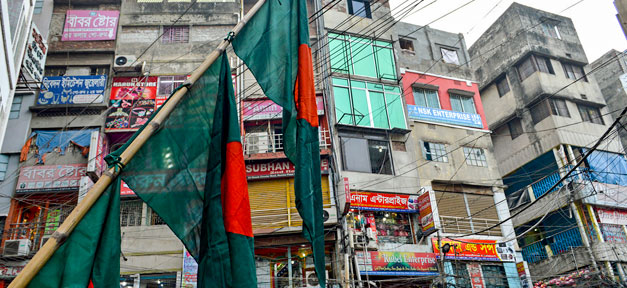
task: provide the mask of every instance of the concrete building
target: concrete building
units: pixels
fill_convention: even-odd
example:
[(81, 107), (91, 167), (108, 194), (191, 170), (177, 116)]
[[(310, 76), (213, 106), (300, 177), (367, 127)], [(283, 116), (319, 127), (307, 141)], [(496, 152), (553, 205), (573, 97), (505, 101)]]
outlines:
[[(576, 174), (553, 189), (554, 184), (579, 160), (609, 127), (612, 122), (606, 102), (594, 78), (586, 74), (588, 61), (571, 20), (565, 17), (513, 3), (468, 50), (480, 84), (481, 98), (484, 105), (489, 129), (493, 131), (492, 138), (494, 153), (504, 184), (508, 186), (505, 191), (512, 213), (524, 211), (513, 219), (519, 247), (534, 279), (546, 279), (583, 269), (594, 275), (597, 265), (607, 277), (621, 276), (620, 281), (624, 281), (623, 264), (625, 260), (623, 251), (627, 248), (623, 243), (626, 236), (621, 227), (626, 223), (616, 223), (606, 217), (608, 211), (619, 211), (624, 205), (617, 195), (622, 195), (625, 183), (619, 171), (627, 168), (621, 143), (614, 134), (586, 159)], [(528, 209), (522, 204), (533, 203)]]
[[(429, 199), (433, 216), (433, 228), (425, 227), (429, 222), (422, 222), (424, 234), (435, 253), (439, 251), (438, 245), (450, 244), (456, 247), (445, 256), (444, 271), (456, 277), (446, 277), (449, 284), (462, 287), (482, 284), (491, 287), (520, 287), (521, 283), (517, 272), (514, 249), (514, 229), (510, 220), (498, 226), (500, 221), (510, 216), (499, 171), (487, 122), (485, 108), (479, 93), (479, 83), (474, 80), (474, 72), (469, 65), (470, 59), (462, 34), (449, 33), (426, 26), (422, 27), (400, 22), (395, 28), (399, 38), (395, 45), (401, 69), (403, 93), (406, 103), (412, 139), (416, 146), (416, 160), (419, 181), (415, 184), (425, 190), (424, 198)], [(468, 254), (468, 243), (451, 240), (472, 233), (478, 234), (462, 238), (467, 242), (481, 243), (482, 247), (490, 247), (498, 249), (481, 249), (474, 255)], [(438, 238), (432, 231), (438, 229)]]
[(616, 16), (619, 23), (626, 37), (627, 37), (627, 1), (623, 0), (615, 0), (614, 3), (615, 6), (617, 11), (618, 12)]

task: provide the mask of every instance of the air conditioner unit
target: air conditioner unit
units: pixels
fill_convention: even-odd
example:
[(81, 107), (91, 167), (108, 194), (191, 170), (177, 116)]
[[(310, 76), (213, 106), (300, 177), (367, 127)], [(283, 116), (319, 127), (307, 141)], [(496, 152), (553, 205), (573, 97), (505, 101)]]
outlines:
[(3, 256), (25, 256), (29, 254), (31, 249), (31, 241), (28, 239), (19, 239), (17, 240), (9, 240), (5, 241), (4, 251), (3, 252)]
[(258, 132), (254, 133), (246, 133), (246, 143), (248, 154), (252, 154), (267, 153), (270, 151), (270, 143), (269, 138), (267, 132)]
[[(302, 287), (320, 287), (318, 278), (315, 271), (313, 270), (308, 270), (306, 271), (305, 272), (305, 286)], [(326, 269), (325, 272), (326, 279), (329, 279), (328, 272)]]
[(114, 71), (119, 72), (142, 72), (143, 74), (145, 63), (144, 61), (140, 62), (137, 61), (137, 57), (132, 55), (116, 55), (114, 61), (114, 66), (113, 64)]
[(324, 224), (333, 224), (337, 223), (337, 210), (335, 207), (331, 207), (329, 208), (324, 208)]
[(43, 236), (40, 243), (40, 248), (43, 247), (46, 242), (50, 239), (52, 235), (45, 235), (47, 236)]
[(375, 240), (370, 236), (363, 232), (356, 232), (352, 235), (354, 235), (354, 243), (356, 248), (361, 248), (365, 247), (371, 249), (377, 249), (377, 244)]

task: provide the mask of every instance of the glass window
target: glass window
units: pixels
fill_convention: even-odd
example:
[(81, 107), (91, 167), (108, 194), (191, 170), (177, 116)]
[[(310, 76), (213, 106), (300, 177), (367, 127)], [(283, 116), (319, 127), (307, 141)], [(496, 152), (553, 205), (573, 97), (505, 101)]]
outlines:
[(409, 214), (405, 213), (385, 212), (373, 212), (374, 215), (377, 233), (377, 241), (380, 243), (392, 243), (413, 244), (413, 241), (411, 225)]
[(510, 91), (510, 89), (507, 78), (506, 76), (505, 76), (497, 80), (496, 84), (499, 95), (501, 97)]
[(389, 121), (391, 128), (395, 128), (396, 127), (401, 128), (405, 128), (406, 124), (405, 111), (401, 96), (401, 95), (395, 93), (400, 93), (399, 87), (386, 86), (386, 92), (387, 109)]
[[(472, 287), (471, 284), (470, 277), (468, 272), (466, 263), (461, 262), (457, 261), (453, 261), (451, 262), (453, 270), (455, 276), (456, 274), (455, 281), (455, 287), (459, 287), (461, 288)], [(453, 250), (453, 248), (450, 249)]]
[(348, 6), (349, 14), (367, 18), (372, 18), (371, 14), (370, 3), (368, 0), (348, 0)]
[(528, 57), (527, 59), (520, 63), (517, 67), (518, 72), (521, 80), (524, 80), (536, 71), (536, 68), (533, 62), (532, 57)]
[(565, 100), (561, 99), (550, 99), (551, 107), (551, 111), (553, 115), (565, 117), (570, 117), (570, 114), (567, 107)]
[(448, 162), (448, 159), (445, 144), (439, 143), (424, 142), (423, 145), (425, 159), (429, 161), (446, 162)]
[(333, 89), (335, 101), (335, 107), (336, 119), (337, 123), (344, 124), (353, 125), (355, 124), (353, 115), (352, 113), (353, 111), (350, 98), (349, 88), (343, 87), (334, 86)]
[(541, 27), (544, 34), (550, 37), (554, 38), (561, 39), (561, 35), (560, 34), (557, 26), (553, 24), (549, 23), (546, 22), (546, 20), (544, 20), (545, 22), (542, 22)]
[(577, 65), (573, 64), (563, 63), (562, 61), (562, 66), (566, 77), (570, 79), (575, 80), (582, 78), (582, 80), (588, 82), (587, 77), (586, 77), (582, 66)]
[(9, 119), (18, 119), (20, 115), (20, 113), (22, 101), (23, 100), (21, 96), (14, 96), (11, 106), (10, 110)]
[(157, 95), (165, 96), (169, 96), (172, 92), (176, 88), (182, 84), (184, 83), (184, 82), (187, 78), (187, 76), (183, 75), (178, 75), (176, 76), (160, 76), (158, 80), (158, 86)]
[(544, 72), (545, 73), (554, 74), (554, 72), (550, 59), (541, 56), (531, 55), (517, 66), (517, 68), (521, 81), (528, 77), (536, 71)]
[(473, 98), (472, 97), (452, 94), (450, 96), (451, 106), (453, 111), (463, 112), (468, 113), (476, 113), (476, 111)]
[[(346, 137), (341, 137), (343, 162), (345, 170), (381, 174), (392, 174), (392, 168), (391, 157), (389, 149), (389, 145), (387, 141), (381, 141), (358, 138)], [(367, 158), (363, 156), (367, 154)]]
[(512, 140), (523, 134), (523, 129), (521, 121), (519, 118), (516, 118), (508, 122), (508, 126), (510, 133), (511, 138)]
[(0, 154), (0, 181), (4, 181), (5, 179), (8, 168), (9, 160), (9, 156)]
[(454, 49), (440, 48), (442, 57), (442, 60), (446, 63), (460, 65), (459, 60), (457, 52), (458, 51)]
[(34, 7), (33, 14), (41, 14), (43, 7), (44, 1), (42, 0), (37, 0), (35, 3)]
[(349, 74), (349, 63), (349, 59), (348, 55), (350, 54), (348, 42), (344, 40), (345, 36), (332, 33), (329, 33), (329, 44), (330, 58), (331, 68), (333, 72), (337, 72), (342, 73)]
[(392, 80), (396, 80), (396, 66), (395, 66), (393, 50), (389, 47), (374, 46), (376, 53), (376, 57), (377, 69), (379, 78), (389, 79)]
[(390, 175), (394, 173), (392, 173), (391, 157), (389, 149), (389, 142), (385, 141), (368, 140), (368, 146), (370, 161), (371, 172), (377, 174), (386, 174)]
[(413, 93), (415, 102), (417, 106), (428, 107), (433, 108), (440, 109), (440, 105), (438, 96), (437, 91), (433, 90), (418, 88), (413, 88)]
[(578, 109), (580, 113), (581, 117), (583, 121), (588, 122), (604, 125), (604, 122), (601, 114), (599, 108), (594, 107), (581, 104), (578, 104)]
[(142, 210), (143, 206), (143, 202), (140, 200), (121, 200), (120, 203), (120, 223), (122, 227), (131, 226), (141, 226)]
[(548, 104), (547, 100), (543, 100), (530, 108), (532, 119), (535, 125), (541, 121), (550, 115), (551, 115), (551, 111)]
[(505, 271), (502, 265), (481, 265), (481, 268), (486, 288), (505, 288), (509, 287), (507, 280), (507, 275), (506, 277)]
[(370, 103), (372, 111), (372, 116), (374, 123), (373, 127), (380, 128), (389, 129), (388, 117), (384, 95), (382, 92), (369, 91), (370, 99)]
[(466, 164), (469, 165), (483, 167), (488, 167), (487, 162), (484, 150), (479, 148), (477, 148), (463, 147), (464, 152), (466, 159)]
[(333, 72), (358, 75), (374, 78), (380, 78), (392, 80), (397, 80), (397, 74), (393, 51), (393, 45), (388, 42), (353, 36), (345, 36), (333, 33), (329, 33), (329, 43), (331, 67)]
[(533, 58), (534, 58), (540, 72), (548, 73), (550, 74), (554, 74), (554, 72), (551, 64), (549, 59), (544, 57), (534, 55)]
[(351, 70), (353, 74), (375, 78), (378, 78), (376, 69), (373, 69), (376, 67), (373, 47), (370, 40), (356, 37), (351, 37), (351, 55), (352, 65), (353, 70)]
[(399, 44), (402, 50), (413, 51), (411, 52), (415, 51), (414, 49), (413, 42), (411, 39), (403, 38), (399, 38)]
[(162, 42), (163, 44), (178, 43), (189, 43), (189, 26), (163, 26)]

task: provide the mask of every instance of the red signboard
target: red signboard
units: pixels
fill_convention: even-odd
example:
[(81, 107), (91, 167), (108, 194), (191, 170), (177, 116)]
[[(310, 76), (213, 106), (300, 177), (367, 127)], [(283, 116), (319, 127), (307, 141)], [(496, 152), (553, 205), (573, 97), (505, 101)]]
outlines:
[(435, 229), (434, 221), (432, 212), (431, 203), (431, 192), (427, 191), (418, 197), (418, 206), (422, 230), (424, 234), (427, 234), (434, 231)]
[[(389, 252), (371, 251), (366, 254), (361, 251), (357, 252), (357, 260), (361, 274), (376, 275), (396, 275), (419, 276), (429, 276), (438, 275), (436, 254), (432, 253), (397, 252)], [(368, 257), (363, 256), (368, 254)]]
[[(290, 177), (294, 176), (295, 171), (295, 167), (289, 160), (283, 160), (285, 161), (274, 162), (254, 163), (250, 163), (246, 164), (246, 171), (248, 180), (257, 179), (278, 178), (285, 177)], [(321, 170), (322, 174), (328, 174), (328, 159), (321, 159)]]
[(126, 183), (122, 180), (121, 179), (120, 195), (123, 196), (133, 196), (135, 195), (134, 191), (131, 190)]
[[(496, 240), (474, 239), (463, 239), (464, 242), (443, 238), (441, 241), (441, 245), (450, 244), (451, 248), (449, 252), (446, 254), (445, 259), (450, 260), (467, 260), (490, 261), (514, 261), (514, 255), (515, 253), (511, 243), (501, 244), (496, 244)], [(434, 253), (437, 253), (439, 259), (439, 249), (436, 237), (432, 238), (432, 242)]]
[(353, 191), (350, 195), (350, 199), (351, 207), (363, 210), (382, 211), (415, 213), (418, 209), (418, 196), (416, 195), (393, 194), (370, 192), (359, 192)]
[(623, 225), (627, 225), (627, 211), (623, 210), (613, 209), (607, 209), (596, 207), (598, 208), (596, 208), (599, 220), (601, 223), (610, 224)]
[(78, 190), (80, 185), (79, 181), (81, 177), (86, 175), (86, 168), (87, 164), (68, 164), (64, 165), (29, 166), (21, 168), (20, 171), (16, 192), (36, 192), (59, 191), (68, 190), (66, 191)]
[(477, 263), (467, 263), (467, 268), (469, 275), (471, 279), (471, 287), (474, 288), (483, 288), (485, 287), (482, 274), (481, 265)]
[(107, 116), (105, 126), (108, 131), (125, 130), (137, 130), (146, 122), (156, 109), (156, 100), (158, 77), (113, 77), (110, 99), (111, 110)]

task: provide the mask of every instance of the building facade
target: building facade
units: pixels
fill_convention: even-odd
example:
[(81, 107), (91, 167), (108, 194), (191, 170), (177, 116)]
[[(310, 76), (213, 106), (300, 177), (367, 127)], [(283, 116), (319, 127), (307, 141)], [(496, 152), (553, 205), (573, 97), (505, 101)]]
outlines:
[(558, 182), (586, 154), (612, 123), (610, 111), (594, 78), (586, 74), (588, 62), (572, 22), (569, 18), (513, 3), (468, 50), (480, 84), (481, 98), (484, 105), (489, 128), (493, 131), (492, 138), (494, 153), (504, 183), (507, 187), (505, 191), (511, 212), (518, 215), (512, 219), (522, 254), (534, 279), (551, 279), (577, 270), (590, 275), (572, 280), (580, 282), (603, 273), (610, 280), (624, 281), (622, 252), (616, 252), (624, 249), (622, 224), (612, 222), (602, 215), (608, 211), (621, 211), (621, 200), (609, 200), (616, 195), (620, 195), (624, 189), (620, 174), (626, 163), (623, 148), (614, 131), (583, 163), (568, 179)]

